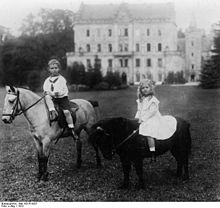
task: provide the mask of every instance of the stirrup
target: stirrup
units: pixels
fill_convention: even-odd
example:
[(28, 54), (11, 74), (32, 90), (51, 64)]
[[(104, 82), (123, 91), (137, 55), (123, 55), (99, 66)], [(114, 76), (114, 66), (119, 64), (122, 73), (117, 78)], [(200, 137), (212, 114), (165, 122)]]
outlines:
[(79, 139), (79, 137), (72, 128), (71, 131), (72, 134), (74, 139), (77, 140)]
[(49, 112), (50, 120), (52, 122), (57, 120), (58, 116), (57, 112), (54, 110), (53, 110)]

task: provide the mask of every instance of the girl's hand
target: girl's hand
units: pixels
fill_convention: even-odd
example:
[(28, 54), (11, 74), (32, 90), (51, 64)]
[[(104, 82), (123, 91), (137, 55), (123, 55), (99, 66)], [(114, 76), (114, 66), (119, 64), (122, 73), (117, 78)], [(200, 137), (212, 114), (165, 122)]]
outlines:
[(59, 96), (59, 93), (58, 92), (54, 92), (54, 96), (57, 97)]

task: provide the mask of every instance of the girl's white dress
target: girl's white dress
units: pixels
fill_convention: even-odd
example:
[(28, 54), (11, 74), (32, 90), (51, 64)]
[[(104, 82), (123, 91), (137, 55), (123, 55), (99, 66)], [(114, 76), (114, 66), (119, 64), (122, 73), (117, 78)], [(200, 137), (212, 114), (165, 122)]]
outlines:
[(159, 109), (159, 101), (156, 97), (152, 96), (152, 97), (149, 101), (147, 97), (146, 98), (145, 97), (141, 103), (138, 98), (137, 102), (138, 108), (135, 118), (140, 119), (141, 123), (139, 127), (139, 134), (146, 136), (154, 137), (155, 138), (161, 140), (166, 139), (172, 136), (176, 130), (177, 124), (177, 123), (176, 119), (172, 116), (167, 115), (163, 116), (160, 114)]

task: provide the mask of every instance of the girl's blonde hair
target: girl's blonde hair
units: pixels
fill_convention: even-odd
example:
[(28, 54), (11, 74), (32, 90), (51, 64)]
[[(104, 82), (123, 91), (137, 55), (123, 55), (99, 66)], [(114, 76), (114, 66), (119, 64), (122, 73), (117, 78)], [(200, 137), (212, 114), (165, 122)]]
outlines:
[(149, 95), (154, 95), (154, 86), (155, 88), (154, 83), (152, 80), (148, 79), (143, 79), (145, 80), (141, 80), (139, 84), (137, 92), (137, 96), (140, 101), (142, 101), (144, 96), (142, 92), (142, 88), (145, 86), (149, 86), (150, 90), (148, 94)]

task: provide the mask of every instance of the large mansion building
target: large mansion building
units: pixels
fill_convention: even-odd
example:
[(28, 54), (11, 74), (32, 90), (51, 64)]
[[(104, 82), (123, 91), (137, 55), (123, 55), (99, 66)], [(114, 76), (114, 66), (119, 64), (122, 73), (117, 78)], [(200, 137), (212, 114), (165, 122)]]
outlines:
[(198, 80), (203, 60), (209, 55), (210, 47), (210, 42), (208, 38), (204, 36), (204, 31), (197, 28), (194, 20), (192, 20), (183, 36), (178, 36), (178, 29), (175, 20), (175, 9), (173, 3), (132, 4), (122, 3), (123, 4), (89, 5), (81, 4), (79, 11), (76, 14), (74, 22), (74, 37), (75, 51), (67, 53), (67, 65), (71, 66), (75, 61), (83, 63), (87, 69), (94, 64), (95, 57), (98, 57), (101, 64), (101, 69), (104, 76), (109, 71), (118, 71), (122, 74), (126, 75), (128, 83), (135, 83), (144, 78), (151, 78), (157, 82), (161, 82), (165, 80), (169, 72), (183, 71), (185, 78), (189, 81), (194, 80)]

